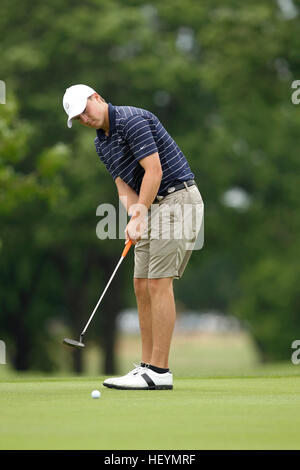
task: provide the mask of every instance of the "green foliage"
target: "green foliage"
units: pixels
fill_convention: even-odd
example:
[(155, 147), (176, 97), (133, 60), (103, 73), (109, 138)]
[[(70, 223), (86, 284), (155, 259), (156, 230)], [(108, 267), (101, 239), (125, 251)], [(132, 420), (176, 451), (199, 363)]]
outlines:
[[(82, 326), (88, 307), (95, 304), (95, 295), (119, 255), (122, 242), (99, 241), (95, 235), (97, 205), (104, 201), (118, 205), (115, 185), (96, 155), (93, 143), (94, 134), (75, 123), (71, 130), (67, 128), (61, 99), (67, 86), (86, 82), (113, 104), (128, 104), (148, 109), (155, 113), (185, 153), (195, 174), (205, 205), (205, 245), (202, 251), (194, 253), (182, 280), (175, 284), (178, 299), (189, 308), (219, 310), (237, 315), (247, 321), (264, 359), (289, 358), (290, 347), (299, 326), (296, 313), (299, 300), (295, 285), (298, 274), (299, 230), (299, 110), (291, 101), (291, 82), (299, 77), (299, 16), (287, 18), (276, 2), (228, 0), (225, 4), (209, 0), (201, 1), (128, 2), (99, 0), (31, 3), (3, 0), (1, 6), (0, 28), (2, 41), (1, 79), (5, 80), (9, 94), (6, 105), (0, 105), (0, 213), (2, 249), (1, 299), (4, 306), (0, 314), (13, 345), (18, 312), (24, 299), (28, 297), (27, 315), (19, 330), (30, 332), (34, 358), (38, 330), (47, 338), (47, 320), (69, 324), (75, 335)], [(128, 261), (118, 287), (119, 295), (106, 308), (112, 319), (121, 307), (134, 302), (132, 294), (132, 267)], [(223, 195), (233, 187), (246, 191), (250, 202), (247, 208), (227, 206)], [(106, 320), (100, 312), (94, 334)], [(51, 364), (51, 360), (44, 358), (40, 363)]]
[(41, 342), (48, 336), (48, 332), (42, 326), (51, 313), (50, 308), (44, 308), (44, 300), (45, 290), (38, 288), (43, 285), (43, 274), (47, 279), (46, 296), (51, 293), (49, 270), (45, 272), (44, 261), (49, 256), (47, 251), (53, 242), (53, 232), (52, 241), (45, 244), (40, 236), (46, 219), (56, 207), (58, 201), (65, 192), (61, 179), (62, 170), (67, 162), (68, 152), (65, 146), (58, 144), (52, 148), (45, 149), (37, 158), (39, 164), (34, 167), (34, 160), (29, 152), (30, 146), (29, 141), (34, 129), (27, 121), (19, 119), (18, 111), (14, 97), (10, 96), (7, 105), (0, 107), (0, 156), (0, 177), (1, 181), (0, 192), (1, 256), (1, 268), (0, 297), (1, 301), (0, 316), (2, 326), (1, 330), (12, 353), (12, 360), (15, 366), (20, 369), (34, 368), (51, 369), (51, 360), (41, 347)]

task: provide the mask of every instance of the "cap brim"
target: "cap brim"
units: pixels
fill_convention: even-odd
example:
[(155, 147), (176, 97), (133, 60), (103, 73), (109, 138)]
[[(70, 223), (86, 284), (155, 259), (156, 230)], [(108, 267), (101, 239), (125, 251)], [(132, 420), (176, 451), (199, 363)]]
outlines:
[(81, 105), (76, 107), (76, 109), (71, 110), (67, 121), (67, 125), (70, 129), (72, 126), (72, 119), (77, 116), (81, 114), (84, 110), (87, 104), (87, 98), (85, 98), (81, 104)]

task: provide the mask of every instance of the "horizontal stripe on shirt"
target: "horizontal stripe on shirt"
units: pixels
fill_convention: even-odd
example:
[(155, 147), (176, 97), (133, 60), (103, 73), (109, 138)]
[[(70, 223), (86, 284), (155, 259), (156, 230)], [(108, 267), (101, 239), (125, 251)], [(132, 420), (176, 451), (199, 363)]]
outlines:
[(194, 175), (191, 170), (187, 160), (183, 153), (155, 115), (147, 110), (130, 106), (113, 106), (110, 102), (108, 105), (110, 128), (108, 137), (101, 128), (97, 130), (97, 136), (94, 141), (97, 153), (111, 175), (115, 180), (118, 176), (138, 194), (139, 193), (142, 181), (145, 171), (138, 161), (157, 152), (159, 156), (163, 174), (160, 186), (157, 194), (159, 195), (167, 190), (167, 188), (179, 182), (194, 179)]

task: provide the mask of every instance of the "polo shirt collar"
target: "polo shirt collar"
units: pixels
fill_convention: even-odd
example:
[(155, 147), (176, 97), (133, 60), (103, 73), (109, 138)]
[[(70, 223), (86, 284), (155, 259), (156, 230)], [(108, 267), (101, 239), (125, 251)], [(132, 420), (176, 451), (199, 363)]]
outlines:
[(108, 103), (109, 124), (109, 134), (107, 137), (103, 129), (97, 129), (96, 132), (99, 139), (102, 140), (109, 138), (115, 130), (116, 128), (116, 111), (115, 106), (114, 106), (110, 103)]

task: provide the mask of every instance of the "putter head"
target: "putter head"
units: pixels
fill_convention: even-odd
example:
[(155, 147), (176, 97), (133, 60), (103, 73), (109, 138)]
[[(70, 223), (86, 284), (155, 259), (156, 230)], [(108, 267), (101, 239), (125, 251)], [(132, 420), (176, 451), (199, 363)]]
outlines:
[(76, 341), (71, 339), (65, 338), (64, 337), (63, 343), (69, 346), (80, 349), (85, 347), (84, 343), (81, 342), (81, 338), (80, 337), (80, 341)]

